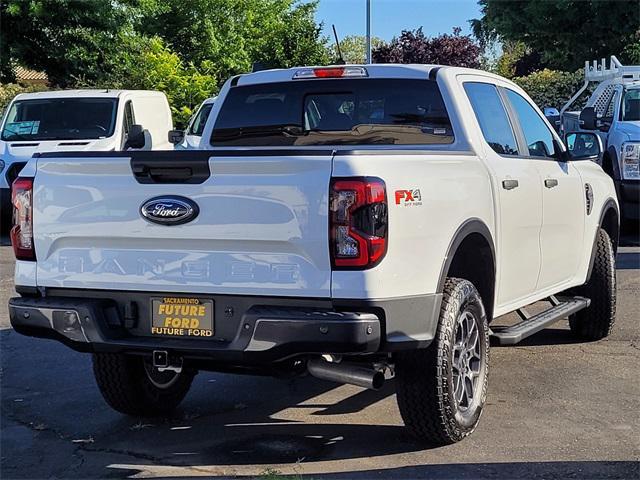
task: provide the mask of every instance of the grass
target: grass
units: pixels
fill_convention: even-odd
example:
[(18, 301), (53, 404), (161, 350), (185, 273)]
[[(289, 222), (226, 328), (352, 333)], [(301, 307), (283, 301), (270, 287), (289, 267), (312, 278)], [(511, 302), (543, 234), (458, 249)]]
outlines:
[(262, 480), (303, 480), (302, 476), (298, 474), (292, 476), (288, 475), (284, 475), (277, 470), (271, 468), (267, 468), (262, 472), (258, 478)]

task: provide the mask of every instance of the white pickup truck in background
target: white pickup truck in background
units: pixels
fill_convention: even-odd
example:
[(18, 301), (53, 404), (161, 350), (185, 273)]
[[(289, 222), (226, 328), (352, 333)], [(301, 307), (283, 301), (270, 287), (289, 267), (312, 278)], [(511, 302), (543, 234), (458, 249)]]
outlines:
[(169, 141), (174, 144), (177, 150), (190, 150), (200, 148), (200, 144), (204, 128), (217, 97), (211, 97), (203, 101), (190, 120), (185, 130), (173, 130), (169, 135)]
[[(602, 152), (598, 135), (589, 132), (569, 133), (561, 139), (525, 92), (510, 81), (483, 71), (425, 65), (352, 65), (264, 71), (232, 78), (224, 85), (207, 121), (199, 150), (47, 153), (34, 155), (14, 185), (13, 200), (16, 222), (11, 235), (16, 258), (15, 287), (20, 296), (9, 300), (11, 324), (18, 333), (55, 339), (79, 351), (92, 353), (95, 377), (106, 402), (121, 413), (145, 416), (164, 414), (175, 408), (187, 393), (197, 370), (298, 374), (307, 373), (326, 380), (377, 388), (394, 373), (400, 411), (408, 429), (420, 439), (439, 445), (458, 441), (474, 431), (484, 407), (488, 380), (490, 335), (500, 344), (511, 345), (568, 316), (573, 333), (592, 341), (608, 336), (615, 321), (616, 291), (614, 258), (618, 237), (619, 214), (613, 182), (595, 161)], [(516, 310), (523, 320), (508, 327), (493, 320)], [(523, 307), (544, 299), (548, 308), (531, 316)]]
[[(561, 132), (576, 131), (594, 131), (600, 136), (605, 148), (600, 161), (604, 171), (613, 178), (621, 208), (621, 218), (637, 223), (640, 219), (640, 66), (623, 66), (616, 57), (611, 56), (608, 68), (605, 60), (585, 63), (585, 84), (567, 103), (560, 112)], [(596, 83), (597, 87), (590, 97), (582, 111), (567, 111), (571, 106), (578, 99), (591, 83)]]
[(8, 106), (0, 127), (0, 202), (2, 206), (0, 217), (3, 233), (9, 228), (11, 214), (10, 186), (34, 153), (52, 152), (103, 151), (112, 151), (132, 149), (169, 149), (173, 147), (168, 141), (167, 134), (173, 127), (171, 111), (165, 93), (155, 91), (122, 90), (65, 90), (18, 94)]

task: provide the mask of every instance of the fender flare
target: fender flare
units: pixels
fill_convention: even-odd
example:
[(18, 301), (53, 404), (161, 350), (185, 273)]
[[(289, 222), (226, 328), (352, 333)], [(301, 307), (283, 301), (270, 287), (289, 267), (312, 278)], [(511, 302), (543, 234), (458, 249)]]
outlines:
[(437, 288), (437, 294), (443, 293), (444, 284), (453, 259), (459, 247), (468, 236), (475, 233), (482, 235), (490, 246), (494, 267), (494, 274), (495, 276), (496, 262), (495, 245), (490, 231), (486, 224), (478, 218), (470, 218), (460, 225), (454, 234), (452, 239), (448, 247), (447, 252), (441, 267)]
[[(605, 152), (610, 159), (613, 171), (613, 179), (615, 180), (621, 178), (620, 167), (618, 163), (617, 150), (611, 145)], [(603, 157), (603, 164), (604, 162), (604, 155)], [(602, 166), (604, 170), (604, 165), (602, 165)]]
[[(605, 202), (601, 210), (597, 228), (594, 235), (588, 270), (586, 279), (587, 283), (591, 277), (596, 255), (598, 232), (602, 227), (604, 219), (608, 211), (612, 209), (614, 210), (617, 218), (617, 228), (620, 229), (620, 219), (619, 210), (617, 204), (613, 198), (609, 197)], [(617, 252), (617, 247), (619, 232), (617, 238), (612, 238), (614, 253)]]

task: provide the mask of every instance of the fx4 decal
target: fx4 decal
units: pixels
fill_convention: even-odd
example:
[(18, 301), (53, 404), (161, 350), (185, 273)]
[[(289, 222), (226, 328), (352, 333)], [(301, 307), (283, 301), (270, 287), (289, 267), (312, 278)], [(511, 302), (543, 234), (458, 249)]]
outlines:
[(413, 206), (418, 206), (422, 205), (420, 189), (411, 189), (407, 190), (395, 190), (395, 201), (396, 205)]

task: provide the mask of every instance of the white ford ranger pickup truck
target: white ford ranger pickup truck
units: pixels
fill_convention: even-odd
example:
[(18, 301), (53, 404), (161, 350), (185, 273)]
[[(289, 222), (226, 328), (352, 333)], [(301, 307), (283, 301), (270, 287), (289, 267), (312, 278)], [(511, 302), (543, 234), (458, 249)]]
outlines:
[[(16, 256), (15, 284), (19, 297), (10, 299), (10, 319), (17, 332), (56, 339), (79, 351), (92, 353), (95, 377), (107, 404), (128, 415), (159, 415), (174, 409), (187, 393), (197, 370), (304, 375), (376, 389), (394, 375), (398, 405), (407, 428), (419, 438), (434, 444), (455, 443), (471, 433), (477, 425), (486, 398), (490, 342), (510, 345), (565, 317), (576, 335), (593, 341), (608, 336), (614, 323), (616, 295), (614, 259), (618, 238), (619, 211), (612, 179), (593, 161), (601, 152), (601, 142), (593, 132), (569, 133), (561, 140), (525, 92), (505, 79), (477, 70), (423, 65), (354, 65), (263, 71), (231, 78), (223, 87), (202, 133), (204, 150), (46, 153), (33, 157), (14, 184), (12, 241)], [(491, 321), (516, 310), (523, 321), (503, 327)], [(548, 309), (531, 316), (523, 307), (544, 300)]]

